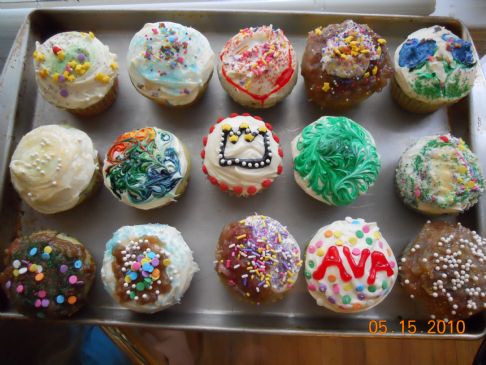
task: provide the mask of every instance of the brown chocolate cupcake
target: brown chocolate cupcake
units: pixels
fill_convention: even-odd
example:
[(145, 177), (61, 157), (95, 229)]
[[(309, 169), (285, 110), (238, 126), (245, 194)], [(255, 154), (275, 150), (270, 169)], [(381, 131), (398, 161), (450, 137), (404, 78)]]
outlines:
[(83, 307), (95, 276), (95, 264), (91, 255), (81, 243), (72, 237), (50, 230), (36, 232), (28, 236), (17, 238), (6, 251), (5, 269), (0, 275), (0, 285), (5, 291), (12, 305), (21, 313), (30, 317), (39, 318), (62, 318), (71, 316)]
[(401, 284), (410, 297), (422, 301), (431, 314), (431, 318), (450, 319), (464, 319), (482, 311), (486, 306), (486, 280), (485, 247), (486, 241), (475, 232), (468, 229), (459, 223), (453, 224), (441, 221), (430, 222), (428, 221), (415, 239), (406, 249), (401, 259), (399, 270)]
[(393, 69), (385, 40), (366, 25), (356, 23), (351, 20), (347, 20), (340, 24), (331, 24), (324, 28), (320, 27), (315, 29), (309, 33), (302, 61), (301, 73), (305, 80), (306, 89), (309, 99), (325, 108), (342, 109), (353, 106), (363, 101), (375, 92), (381, 91), (387, 84), (393, 73)]
[(223, 229), (218, 242), (216, 253), (215, 270), (223, 281), (237, 293), (251, 302), (257, 304), (275, 301), (282, 298), (286, 292), (292, 288), (302, 264), (300, 257), (300, 249), (297, 243), (284, 226), (272, 218), (260, 215), (254, 215), (240, 221), (227, 224)]

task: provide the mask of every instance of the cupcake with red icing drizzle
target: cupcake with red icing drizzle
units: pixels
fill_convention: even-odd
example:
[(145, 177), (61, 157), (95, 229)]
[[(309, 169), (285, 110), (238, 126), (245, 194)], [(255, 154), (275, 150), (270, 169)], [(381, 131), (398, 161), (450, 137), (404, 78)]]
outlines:
[(381, 91), (387, 84), (393, 73), (393, 69), (386, 45), (386, 40), (378, 35), (368, 25), (355, 23), (351, 20), (347, 20), (340, 24), (331, 24), (324, 28), (318, 27), (309, 33), (302, 61), (302, 71), (309, 99), (322, 107), (336, 109), (344, 109), (355, 105), (363, 101), (375, 92)]
[(0, 275), (0, 285), (7, 295), (12, 305), (21, 313), (27, 316), (37, 318), (63, 318), (72, 316), (84, 306), (95, 276), (95, 264), (89, 251), (75, 238), (50, 230), (43, 230), (16, 239), (6, 250), (5, 269)]
[(247, 197), (255, 194), (265, 188), (270, 187), (276, 177), (282, 173), (283, 169), (282, 165), (283, 151), (279, 145), (279, 138), (272, 130), (272, 125), (264, 122), (262, 118), (245, 113), (241, 115), (234, 113), (226, 118), (220, 118), (209, 130), (209, 134), (203, 137), (203, 148), (201, 155), (203, 162), (202, 171), (207, 175), (210, 182), (218, 187), (223, 191), (239, 196)]
[(242, 220), (227, 224), (223, 229), (219, 238), (216, 253), (215, 269), (222, 281), (236, 292), (249, 301), (257, 304), (276, 301), (282, 298), (286, 292), (292, 288), (297, 278), (302, 263), (300, 255), (300, 248), (296, 241), (286, 228), (277, 221), (269, 217), (261, 215), (253, 215)]
[(222, 86), (234, 101), (244, 106), (255, 108), (268, 108), (276, 104), (290, 94), (297, 81), (298, 65), (293, 47), (281, 29), (274, 29), (272, 25), (242, 29), (226, 43), (219, 56), (218, 75)]

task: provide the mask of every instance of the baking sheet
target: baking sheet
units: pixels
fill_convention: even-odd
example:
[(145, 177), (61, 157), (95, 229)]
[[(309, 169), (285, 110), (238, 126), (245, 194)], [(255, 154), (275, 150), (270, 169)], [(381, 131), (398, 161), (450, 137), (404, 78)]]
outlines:
[[(308, 30), (350, 18), (368, 24), (388, 41), (390, 52), (410, 33), (419, 28), (440, 24), (467, 38), (469, 33), (457, 20), (446, 18), (274, 12), (109, 10), (96, 11), (70, 10), (34, 10), (20, 31), (5, 69), (0, 86), (0, 136), (3, 152), (0, 161), (1, 214), (0, 245), (5, 248), (19, 229), (24, 235), (39, 229), (52, 228), (76, 237), (89, 248), (100, 269), (105, 243), (119, 226), (149, 223), (167, 223), (179, 229), (194, 252), (201, 271), (195, 275), (191, 286), (180, 304), (158, 314), (148, 315), (133, 313), (116, 305), (102, 287), (101, 279), (97, 278), (86, 307), (72, 321), (110, 325), (138, 325), (185, 329), (265, 332), (270, 333), (340, 335), (369, 335), (369, 320), (387, 320), (388, 336), (401, 336), (399, 320), (417, 320), (418, 330), (414, 336), (427, 336), (427, 315), (416, 302), (407, 297), (398, 284), (382, 304), (366, 312), (357, 314), (338, 314), (317, 306), (307, 291), (303, 274), (284, 300), (269, 305), (254, 306), (240, 300), (222, 285), (213, 269), (214, 250), (221, 228), (229, 222), (256, 212), (270, 216), (285, 224), (303, 248), (321, 226), (350, 215), (376, 222), (397, 256), (428, 219), (404, 207), (394, 192), (394, 170), (402, 152), (420, 136), (449, 131), (468, 140), (477, 152), (486, 152), (482, 119), (484, 115), (484, 79), (479, 75), (472, 95), (453, 107), (424, 116), (407, 113), (394, 104), (388, 88), (372, 96), (359, 106), (342, 114), (360, 123), (372, 133), (382, 158), (382, 170), (376, 183), (368, 192), (348, 207), (329, 207), (307, 196), (294, 182), (289, 143), (304, 126), (327, 113), (307, 101), (302, 76), (286, 101), (268, 110), (250, 111), (233, 102), (222, 89), (215, 74), (205, 95), (196, 105), (186, 109), (164, 109), (139, 94), (131, 84), (126, 69), (126, 54), (131, 37), (147, 22), (170, 20), (195, 27), (207, 36), (214, 51), (218, 54), (227, 39), (244, 27), (265, 24), (281, 27), (293, 44), (300, 61)], [(178, 203), (150, 211), (141, 211), (119, 203), (105, 187), (92, 199), (70, 211), (54, 215), (41, 215), (20, 202), (9, 182), (8, 162), (15, 145), (26, 132), (37, 126), (52, 123), (67, 123), (87, 132), (102, 156), (114, 139), (124, 131), (147, 126), (155, 126), (172, 131), (187, 145), (192, 155), (193, 168), (188, 189)], [(59, 110), (44, 101), (37, 92), (31, 57), (36, 40), (43, 41), (53, 34), (69, 30), (91, 31), (118, 56), (120, 68), (120, 88), (117, 102), (106, 112), (93, 118), (81, 118)], [(201, 171), (200, 151), (202, 137), (219, 117), (248, 111), (273, 124), (284, 151), (284, 172), (267, 191), (247, 200), (225, 195), (209, 183)], [(441, 338), (479, 338), (486, 332), (486, 319), (480, 315), (466, 321), (466, 334), (443, 334)], [(459, 217), (460, 221), (484, 235), (484, 198), (477, 207)], [(3, 309), (0, 317), (22, 317), (11, 310)]]

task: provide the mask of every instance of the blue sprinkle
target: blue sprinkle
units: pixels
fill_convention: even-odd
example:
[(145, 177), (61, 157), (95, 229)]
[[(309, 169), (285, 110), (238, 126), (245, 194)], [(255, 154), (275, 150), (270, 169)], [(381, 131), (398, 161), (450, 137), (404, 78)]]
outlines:
[(49, 254), (44, 252), (43, 254), (42, 252), (41, 258), (44, 260), (48, 260), (50, 259), (50, 255)]
[(59, 295), (56, 297), (56, 301), (59, 305), (60, 304), (64, 303), (65, 299), (63, 295)]
[(358, 220), (353, 220), (352, 224), (360, 224), (360, 221)]
[(169, 42), (174, 42), (176, 39), (176, 37), (172, 35), (168, 37)]
[(155, 258), (156, 256), (157, 255), (153, 252), (149, 252), (147, 256), (151, 259)]
[(363, 285), (359, 285), (356, 287), (356, 291), (360, 292), (364, 290), (364, 286)]
[(143, 264), (142, 268), (144, 271), (151, 272), (154, 270), (153, 266), (148, 263), (144, 263), (146, 264)]
[(136, 280), (138, 275), (136, 275), (138, 274), (134, 272), (130, 272), (129, 275), (132, 280)]
[(74, 264), (74, 266), (76, 269), (80, 269), (82, 266), (82, 261), (80, 260), (76, 260)]
[(29, 255), (32, 256), (36, 255), (36, 254), (38, 250), (38, 249), (34, 247), (35, 248), (33, 248), (29, 251)]

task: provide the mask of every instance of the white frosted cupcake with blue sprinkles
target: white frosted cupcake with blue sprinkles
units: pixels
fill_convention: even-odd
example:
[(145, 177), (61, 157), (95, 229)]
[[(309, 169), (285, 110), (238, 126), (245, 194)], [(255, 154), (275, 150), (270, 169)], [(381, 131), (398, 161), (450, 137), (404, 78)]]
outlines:
[(180, 107), (192, 104), (204, 94), (213, 72), (215, 56), (206, 37), (195, 29), (176, 23), (164, 21), (153, 23), (147, 23), (131, 40), (127, 56), (128, 69), (130, 78), (137, 91), (148, 98), (164, 106)]
[(116, 231), (106, 245), (101, 273), (104, 286), (108, 293), (122, 306), (134, 311), (144, 313), (154, 313), (165, 309), (180, 302), (184, 294), (189, 287), (195, 272), (199, 271), (199, 267), (194, 261), (192, 252), (178, 230), (168, 225), (162, 224), (144, 224), (146, 225), (124, 226)]

